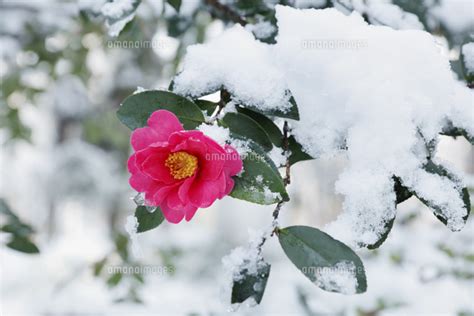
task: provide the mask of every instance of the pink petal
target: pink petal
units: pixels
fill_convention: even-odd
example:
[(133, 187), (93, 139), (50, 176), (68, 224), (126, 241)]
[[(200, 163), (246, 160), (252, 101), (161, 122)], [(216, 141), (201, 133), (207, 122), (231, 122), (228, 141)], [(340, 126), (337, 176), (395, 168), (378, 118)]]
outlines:
[(159, 110), (154, 112), (153, 112), (147, 122), (150, 127), (155, 131), (158, 138), (156, 141), (167, 141), (170, 135), (175, 132), (182, 131), (183, 128), (178, 118), (172, 112), (165, 110)]
[(178, 223), (184, 218), (185, 214), (184, 210), (180, 209), (173, 209), (169, 207), (165, 202), (164, 204), (160, 206), (161, 210), (162, 210), (163, 214), (167, 221), (175, 224)]
[(192, 177), (186, 179), (180, 186), (178, 193), (180, 200), (185, 204), (189, 204), (189, 197), (188, 193), (190, 188), (194, 181), (196, 177), (194, 174)]
[(152, 198), (150, 202), (154, 205), (158, 206), (162, 205), (165, 200), (169, 195), (179, 184), (180, 183), (176, 183), (168, 186), (166, 185), (161, 186), (155, 193)]
[(168, 159), (169, 153), (167, 152), (161, 152), (159, 153), (152, 154), (145, 159), (141, 166), (143, 173), (149, 176), (154, 180), (168, 184), (172, 183), (177, 181), (171, 176), (169, 168), (165, 164), (167, 157)]
[(138, 128), (133, 131), (131, 135), (131, 142), (132, 148), (136, 151), (146, 148), (146, 147), (155, 142), (159, 141), (159, 136), (154, 129), (153, 129), (149, 127), (144, 127), (142, 128)]
[(219, 197), (221, 191), (222, 193), (222, 188), (225, 187), (225, 183), (219, 179), (223, 179), (225, 182), (225, 178), (219, 178), (218, 180), (212, 181), (195, 181), (191, 187), (188, 192), (189, 194), (189, 200), (194, 206), (201, 207), (207, 207), (211, 205)]
[(237, 174), (241, 171), (243, 167), (243, 163), (238, 152), (231, 146), (226, 144), (225, 149), (227, 153), (227, 158), (224, 167), (228, 175), (233, 176)]
[(194, 206), (190, 205), (188, 205), (185, 210), (185, 217), (186, 221), (190, 221), (194, 216), (198, 208)]

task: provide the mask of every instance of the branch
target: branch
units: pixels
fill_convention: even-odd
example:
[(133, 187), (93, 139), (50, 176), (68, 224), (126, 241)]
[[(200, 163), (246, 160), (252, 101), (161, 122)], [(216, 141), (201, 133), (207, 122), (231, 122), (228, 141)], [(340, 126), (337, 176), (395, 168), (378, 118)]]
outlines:
[[(291, 175), (290, 170), (291, 172), (290, 166), (291, 167), (290, 161), (289, 140), (289, 135), (290, 129), (287, 121), (284, 121), (283, 132), (283, 146), (282, 144), (283, 151), (286, 157), (285, 170), (285, 176), (283, 179), (283, 181), (285, 188), (290, 184), (291, 180)], [(273, 229), (270, 235), (270, 237), (277, 233), (278, 233), (278, 218), (281, 210), (283, 206), (287, 201), (283, 201), (283, 200), (278, 202), (272, 214), (273, 219), (272, 224)], [(257, 247), (259, 252), (261, 252), (261, 248), (266, 243), (267, 237), (263, 235), (262, 239)]]
[(231, 8), (228, 6), (221, 3), (217, 0), (205, 0), (205, 3), (212, 7), (217, 11), (220, 11), (223, 15), (227, 16), (230, 20), (243, 26), (245, 26), (247, 23), (240, 15)]

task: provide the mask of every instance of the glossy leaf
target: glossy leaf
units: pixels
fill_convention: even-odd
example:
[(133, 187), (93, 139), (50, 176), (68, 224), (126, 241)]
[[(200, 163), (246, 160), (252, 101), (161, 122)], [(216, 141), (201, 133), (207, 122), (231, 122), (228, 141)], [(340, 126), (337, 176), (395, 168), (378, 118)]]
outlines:
[(233, 178), (235, 183), (234, 188), (230, 194), (233, 197), (255, 203), (260, 204), (273, 204), (283, 200), (287, 201), (289, 198), (284, 185), (283, 180), (276, 166), (268, 157), (260, 146), (251, 141), (247, 141), (248, 143), (249, 151), (243, 161), (243, 166), (244, 170), (242, 174)]
[(320, 276), (317, 271), (324, 271), (324, 269), (336, 269), (339, 264), (350, 265), (355, 269), (347, 272), (349, 277), (354, 277), (356, 286), (353, 290), (357, 293), (361, 293), (366, 291), (367, 285), (365, 271), (363, 264), (361, 260), (356, 253), (343, 243), (334, 239), (327, 234), (315, 228), (304, 226), (293, 226), (277, 230), (280, 243), (285, 253), (293, 263), (307, 278), (318, 286), (325, 290), (333, 292), (344, 292), (342, 283), (340, 289), (336, 279), (334, 279), (335, 285), (330, 282), (321, 282)]
[(158, 206), (153, 212), (149, 212), (145, 206), (137, 206), (135, 213), (135, 217), (137, 218), (138, 224), (137, 232), (139, 233), (147, 231), (157, 227), (164, 221), (164, 217), (160, 208)]
[(267, 151), (271, 150), (273, 146), (267, 134), (261, 126), (254, 120), (248, 116), (244, 114), (240, 113), (226, 113), (224, 117), (219, 122), (226, 127), (234, 134), (239, 136), (244, 139), (249, 139), (257, 143), (264, 149)]
[(257, 304), (261, 304), (260, 303), (263, 297), (270, 271), (271, 266), (267, 263), (260, 265), (256, 275), (249, 274), (247, 270), (240, 272), (244, 276), (238, 281), (234, 281), (232, 288), (231, 301), (232, 304), (237, 303), (241, 303), (245, 301), (249, 298), (253, 298)]
[(154, 111), (162, 109), (173, 112), (179, 119), (185, 129), (194, 129), (204, 122), (204, 116), (199, 107), (194, 103), (186, 98), (167, 91), (157, 91), (146, 91), (134, 94), (126, 98), (117, 112), (117, 115), (121, 122), (131, 129), (133, 130), (140, 127), (146, 126), (148, 119)]

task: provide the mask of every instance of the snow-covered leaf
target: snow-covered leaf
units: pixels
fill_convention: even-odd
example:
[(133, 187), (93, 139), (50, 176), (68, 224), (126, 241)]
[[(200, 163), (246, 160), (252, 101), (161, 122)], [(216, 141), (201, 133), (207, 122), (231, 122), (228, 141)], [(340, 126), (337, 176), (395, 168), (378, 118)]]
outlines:
[[(423, 166), (423, 170), (427, 172), (426, 176), (434, 177), (430, 183), (423, 186), (413, 188), (414, 194), (426, 205), (433, 210), (434, 215), (443, 223), (448, 226), (451, 230), (456, 231), (460, 230), (466, 222), (470, 212), (470, 200), (468, 188), (464, 187), (458, 177), (445, 167), (430, 160)], [(428, 187), (428, 185), (433, 187)]]
[(232, 304), (241, 303), (251, 298), (259, 305), (263, 297), (270, 271), (271, 265), (265, 262), (258, 266), (257, 273), (253, 274), (246, 269), (240, 272), (240, 276), (239, 280), (234, 280), (232, 288), (231, 301)]
[(172, 88), (177, 94), (197, 98), (219, 91), (223, 88), (230, 93), (232, 101), (239, 105), (250, 108), (265, 114), (298, 120), (299, 116), (295, 100), (286, 83), (283, 71), (275, 66), (271, 57), (272, 52), (271, 47), (255, 39), (251, 32), (247, 31), (239, 25), (236, 25), (206, 44), (189, 46), (183, 62), (183, 70), (173, 80)]
[(171, 111), (179, 118), (185, 129), (194, 129), (202, 123), (204, 122), (204, 116), (199, 107), (194, 103), (186, 98), (167, 91), (150, 91), (152, 90), (133, 94), (126, 98), (117, 112), (117, 115), (121, 122), (131, 129), (133, 130), (140, 127), (146, 126), (148, 118), (154, 111), (162, 109)]
[(114, 37), (118, 36), (125, 26), (134, 18), (136, 10), (141, 2), (141, 0), (113, 0), (106, 3), (102, 6), (101, 11), (102, 15), (106, 18), (106, 25), (108, 29), (108, 34)]
[(226, 127), (234, 134), (240, 136), (244, 139), (249, 139), (259, 144), (264, 149), (268, 151), (272, 149), (273, 145), (264, 129), (261, 127), (259, 123), (248, 116), (244, 114), (240, 113), (236, 113), (228, 112), (219, 122)]
[(306, 226), (292, 226), (277, 230), (280, 243), (285, 253), (297, 268), (311, 281), (316, 285), (326, 291), (335, 292), (346, 294), (352, 294), (365, 292), (367, 287), (365, 271), (363, 264), (361, 260), (354, 251), (344, 244), (318, 229)]
[(250, 140), (243, 140), (248, 148), (248, 151), (243, 159), (243, 168), (244, 170), (242, 174), (234, 177), (235, 184), (230, 196), (240, 199), (259, 204), (273, 204), (283, 200), (288, 200), (289, 198), (284, 185), (283, 180), (277, 168), (273, 162), (266, 154), (264, 150), (257, 144)]
[(164, 221), (164, 217), (159, 207), (155, 208), (153, 212), (149, 211), (146, 206), (137, 206), (135, 213), (135, 217), (137, 218), (138, 223), (137, 232), (139, 233), (147, 231), (157, 227)]

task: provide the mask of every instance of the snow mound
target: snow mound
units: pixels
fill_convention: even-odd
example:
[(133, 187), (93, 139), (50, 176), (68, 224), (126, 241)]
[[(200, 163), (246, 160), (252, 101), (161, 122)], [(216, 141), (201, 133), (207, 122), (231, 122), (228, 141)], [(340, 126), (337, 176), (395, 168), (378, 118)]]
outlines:
[(223, 86), (232, 94), (236, 102), (255, 106), (263, 110), (273, 109), (288, 110), (290, 106), (289, 100), (290, 98), (282, 71), (274, 66), (271, 59), (269, 46), (256, 40), (251, 33), (238, 24), (225, 32), (220, 36), (206, 44), (194, 45), (187, 48), (187, 53), (183, 62), (183, 71), (175, 77), (173, 90), (177, 93), (187, 96), (198, 97), (218, 90)]

